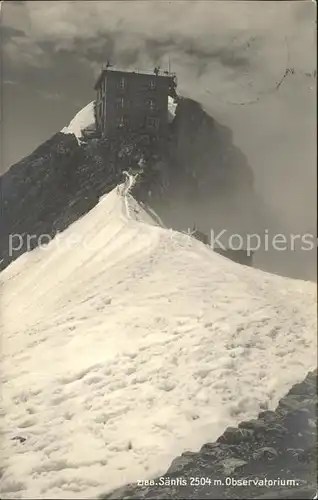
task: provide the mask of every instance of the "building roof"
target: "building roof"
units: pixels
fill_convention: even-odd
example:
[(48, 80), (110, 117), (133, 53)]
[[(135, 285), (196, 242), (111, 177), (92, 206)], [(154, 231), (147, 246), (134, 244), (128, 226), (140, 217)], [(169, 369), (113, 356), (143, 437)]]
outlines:
[(112, 66), (110, 66), (106, 68), (102, 68), (102, 70), (95, 84), (94, 89), (96, 90), (100, 83), (105, 77), (108, 72), (119, 73), (123, 73), (127, 75), (137, 74), (142, 75), (153, 76), (159, 78), (159, 77), (170, 78), (175, 78), (176, 74), (165, 70), (158, 70), (158, 71), (157, 75), (154, 71), (144, 70), (129, 70)]

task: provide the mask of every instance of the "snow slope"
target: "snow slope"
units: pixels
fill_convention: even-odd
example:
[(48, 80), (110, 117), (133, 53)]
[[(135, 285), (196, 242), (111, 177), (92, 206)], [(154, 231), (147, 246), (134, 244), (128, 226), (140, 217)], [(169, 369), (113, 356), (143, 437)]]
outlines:
[[(196, 449), (205, 442), (215, 440), (227, 426), (255, 416), (261, 406), (273, 408), (290, 387), (316, 366), (316, 292), (314, 284), (291, 280), (241, 266), (216, 254), (199, 242), (186, 235), (160, 228), (127, 192), (126, 186), (121, 186), (100, 200), (99, 204), (45, 247), (23, 255), (0, 274), (3, 293), (1, 324), (2, 333), (1, 402), (2, 456), (1, 498), (90, 498), (126, 483), (164, 472), (175, 455), (186, 449)], [(23, 444), (13, 437), (27, 438)]]
[[(94, 101), (92, 101), (78, 112), (75, 116), (71, 121), (68, 126), (63, 128), (60, 132), (67, 134), (73, 134), (77, 137), (78, 141), (82, 136), (82, 130), (92, 126), (95, 124), (94, 111)], [(170, 123), (174, 120), (176, 111), (177, 103), (169, 95), (168, 100), (168, 122)]]
[(78, 140), (82, 137), (82, 130), (83, 130), (95, 124), (94, 109), (94, 101), (92, 101), (78, 112), (71, 121), (68, 126), (63, 128), (60, 132), (67, 134), (74, 134)]

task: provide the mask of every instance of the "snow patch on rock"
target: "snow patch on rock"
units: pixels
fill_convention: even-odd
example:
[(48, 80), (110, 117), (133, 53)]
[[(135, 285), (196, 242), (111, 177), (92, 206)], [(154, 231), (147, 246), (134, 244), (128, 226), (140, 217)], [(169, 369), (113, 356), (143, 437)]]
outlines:
[(173, 98), (169, 96), (168, 99), (168, 122), (170, 123), (174, 120), (176, 112), (177, 104), (177, 103)]
[(94, 112), (94, 101), (92, 101), (79, 111), (71, 121), (68, 126), (63, 128), (61, 132), (65, 134), (73, 134), (77, 137), (78, 141), (82, 138), (82, 131), (95, 125), (95, 121)]

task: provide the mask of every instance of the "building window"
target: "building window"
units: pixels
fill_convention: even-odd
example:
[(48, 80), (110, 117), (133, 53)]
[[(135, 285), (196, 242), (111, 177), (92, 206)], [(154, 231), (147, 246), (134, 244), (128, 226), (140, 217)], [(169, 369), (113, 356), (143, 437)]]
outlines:
[(122, 116), (118, 118), (117, 119), (116, 124), (118, 128), (120, 128), (124, 127), (124, 117)]
[(157, 118), (151, 117), (147, 117), (147, 121), (146, 122), (147, 128), (151, 129), (158, 130), (159, 126), (159, 119)]
[(150, 89), (155, 89), (156, 87), (156, 83), (155, 79), (150, 79), (149, 84)]
[(124, 89), (126, 88), (126, 79), (123, 77), (121, 77), (118, 83), (118, 87), (123, 90)]
[(127, 127), (129, 122), (128, 123), (128, 118), (123, 116), (121, 116), (117, 118), (116, 122), (117, 128), (122, 128)]
[(121, 109), (124, 108), (124, 98), (122, 97), (120, 97), (116, 99), (116, 108), (120, 109), (121, 107)]
[(155, 111), (155, 103), (154, 99), (150, 99), (148, 102), (148, 104), (150, 111), (153, 111), (151, 112)]

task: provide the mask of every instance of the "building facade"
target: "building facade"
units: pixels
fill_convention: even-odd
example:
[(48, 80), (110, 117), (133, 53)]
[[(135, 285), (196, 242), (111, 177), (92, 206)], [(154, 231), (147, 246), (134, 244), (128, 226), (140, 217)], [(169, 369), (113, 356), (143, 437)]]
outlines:
[(161, 138), (166, 135), (168, 127), (168, 96), (175, 94), (176, 79), (173, 74), (156, 70), (152, 73), (130, 72), (109, 67), (102, 71), (95, 85), (96, 94), (96, 126), (101, 135), (107, 137), (136, 134), (151, 138)]

